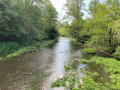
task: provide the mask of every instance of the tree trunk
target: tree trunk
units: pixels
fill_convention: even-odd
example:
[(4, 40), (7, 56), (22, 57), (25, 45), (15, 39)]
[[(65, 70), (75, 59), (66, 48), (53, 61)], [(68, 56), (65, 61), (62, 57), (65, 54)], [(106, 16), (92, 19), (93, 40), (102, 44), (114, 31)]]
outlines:
[(110, 27), (109, 38), (109, 46), (112, 47), (112, 29)]

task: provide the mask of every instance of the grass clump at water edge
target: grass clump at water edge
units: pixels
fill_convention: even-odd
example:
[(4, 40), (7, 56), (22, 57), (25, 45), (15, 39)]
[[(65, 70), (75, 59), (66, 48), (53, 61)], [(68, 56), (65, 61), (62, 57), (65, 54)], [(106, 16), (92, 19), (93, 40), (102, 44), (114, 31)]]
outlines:
[(27, 46), (20, 48), (16, 51), (12, 53), (7, 55), (6, 57), (9, 58), (10, 57), (17, 56), (23, 53), (32, 51), (36, 51), (44, 47), (49, 45), (50, 44), (54, 43), (54, 40), (50, 40), (48, 41), (39, 42), (32, 44), (34, 45)]
[(86, 48), (82, 50), (84, 52), (82, 53), (89, 54), (96, 54), (97, 52), (95, 49), (91, 48)]

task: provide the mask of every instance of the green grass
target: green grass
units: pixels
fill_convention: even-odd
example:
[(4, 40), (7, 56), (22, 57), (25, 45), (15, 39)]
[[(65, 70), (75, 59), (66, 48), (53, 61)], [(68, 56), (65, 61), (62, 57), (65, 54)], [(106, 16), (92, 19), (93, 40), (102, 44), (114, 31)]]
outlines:
[(34, 43), (32, 43), (34, 44), (30, 46), (26, 46), (21, 48), (16, 51), (15, 51), (12, 53), (7, 55), (6, 57), (9, 58), (15, 56), (19, 56), (20, 54), (32, 51), (35, 51), (40, 49), (44, 47), (49, 45), (50, 44), (54, 43), (54, 40), (48, 40), (50, 41), (45, 41)]

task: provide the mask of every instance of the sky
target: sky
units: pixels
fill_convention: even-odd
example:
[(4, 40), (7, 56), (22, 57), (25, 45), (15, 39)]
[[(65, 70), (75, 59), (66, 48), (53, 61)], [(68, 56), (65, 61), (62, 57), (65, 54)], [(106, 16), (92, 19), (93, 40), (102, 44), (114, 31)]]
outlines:
[[(52, 3), (54, 7), (55, 7), (59, 14), (58, 16), (58, 20), (61, 21), (62, 21), (62, 20), (65, 15), (65, 10), (63, 10), (64, 6), (64, 5), (66, 2), (66, 0), (50, 0)], [(85, 0), (85, 3), (88, 8), (88, 5), (91, 0)], [(89, 17), (88, 13), (84, 11), (85, 14), (83, 18), (86, 18), (88, 16)]]
[(58, 20), (61, 21), (65, 14), (65, 10), (63, 10), (64, 6), (64, 5), (66, 2), (66, 0), (50, 0), (52, 3), (54, 7), (55, 7), (59, 14), (58, 16)]

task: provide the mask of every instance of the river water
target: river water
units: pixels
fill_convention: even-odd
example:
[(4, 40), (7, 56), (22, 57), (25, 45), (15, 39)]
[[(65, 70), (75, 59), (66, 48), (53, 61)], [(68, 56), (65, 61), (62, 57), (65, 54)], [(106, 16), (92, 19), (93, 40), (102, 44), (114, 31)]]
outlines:
[[(78, 44), (71, 41), (72, 40), (66, 37), (60, 37), (58, 42), (54, 44), (44, 48), (38, 52), (35, 52), (25, 53), (19, 56), (15, 57), (2, 61), (0, 61), (0, 90), (53, 90), (50, 86), (52, 82), (58, 78), (62, 77), (65, 73), (64, 69), (64, 65), (67, 64), (68, 60), (71, 60), (84, 58), (88, 58), (88, 56), (83, 56), (81, 53), (81, 46)], [(92, 64), (87, 65), (83, 65), (83, 64), (78, 65), (78, 70), (81, 68), (85, 68), (86, 70), (93, 71), (97, 71), (100, 75), (100, 77), (102, 77), (106, 79), (107, 76), (103, 68), (99, 65), (91, 63)], [(57, 88), (54, 90), (63, 90), (63, 88)], [(79, 74), (82, 76), (85, 74), (81, 73)], [(96, 79), (96, 81), (101, 81), (98, 79)]]

